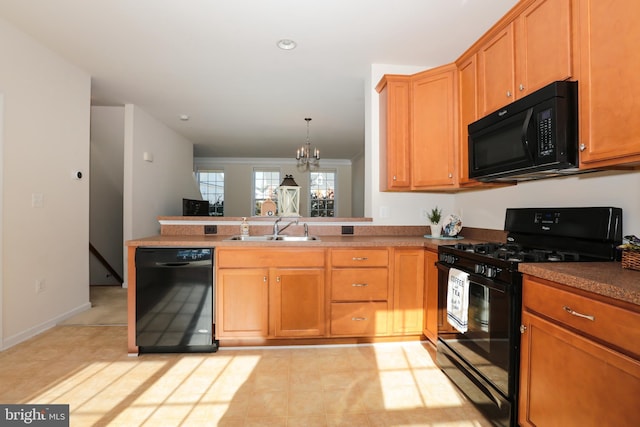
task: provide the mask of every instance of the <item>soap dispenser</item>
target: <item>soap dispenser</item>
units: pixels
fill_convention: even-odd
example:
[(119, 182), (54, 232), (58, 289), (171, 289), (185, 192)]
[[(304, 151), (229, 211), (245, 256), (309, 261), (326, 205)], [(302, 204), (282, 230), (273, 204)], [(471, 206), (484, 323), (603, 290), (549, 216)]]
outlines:
[(240, 228), (241, 228), (241, 235), (244, 236), (249, 236), (249, 225), (246, 219), (246, 217), (243, 217)]

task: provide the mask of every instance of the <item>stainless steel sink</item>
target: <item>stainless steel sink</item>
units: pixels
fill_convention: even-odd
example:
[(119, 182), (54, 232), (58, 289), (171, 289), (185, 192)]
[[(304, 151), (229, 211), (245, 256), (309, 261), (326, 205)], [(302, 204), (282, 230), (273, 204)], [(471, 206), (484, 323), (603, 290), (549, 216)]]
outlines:
[(251, 236), (239, 235), (235, 235), (231, 237), (224, 240), (235, 241), (273, 241), (275, 236), (271, 235), (261, 235)]
[(300, 236), (278, 235), (277, 236), (271, 235), (256, 235), (252, 236), (234, 235), (224, 240), (231, 241), (252, 241), (256, 242), (265, 241), (297, 242), (314, 241), (319, 241), (320, 239), (316, 236)]
[(295, 242), (306, 241), (319, 241), (320, 239), (316, 236), (297, 236), (281, 235), (277, 235), (279, 236), (275, 236), (274, 240), (279, 241), (291, 241)]

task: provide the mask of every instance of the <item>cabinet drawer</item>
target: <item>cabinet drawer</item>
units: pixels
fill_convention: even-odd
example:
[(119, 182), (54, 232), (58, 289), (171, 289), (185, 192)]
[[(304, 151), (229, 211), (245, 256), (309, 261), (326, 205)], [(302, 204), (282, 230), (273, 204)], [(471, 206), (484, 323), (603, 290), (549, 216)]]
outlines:
[(372, 300), (383, 301), (387, 300), (388, 292), (388, 270), (385, 268), (355, 268), (351, 269), (336, 269), (332, 270), (332, 281), (331, 296), (332, 300), (347, 301), (367, 301)]
[[(610, 343), (622, 351), (638, 358), (640, 354), (640, 313), (631, 311), (546, 284), (525, 276), (523, 291), (523, 309), (534, 312), (563, 324), (606, 343)], [(580, 315), (591, 316), (587, 318)]]
[(276, 249), (270, 247), (265, 249), (229, 248), (221, 248), (217, 250), (217, 268), (224, 268), (263, 267), (305, 267), (309, 268), (314, 267), (324, 267), (325, 249)]
[(336, 336), (340, 335), (347, 336), (365, 336), (384, 335), (388, 333), (388, 307), (386, 302), (364, 302), (360, 303), (331, 303), (331, 335)]
[(331, 262), (334, 267), (388, 267), (388, 250), (384, 249), (337, 249), (331, 250)]

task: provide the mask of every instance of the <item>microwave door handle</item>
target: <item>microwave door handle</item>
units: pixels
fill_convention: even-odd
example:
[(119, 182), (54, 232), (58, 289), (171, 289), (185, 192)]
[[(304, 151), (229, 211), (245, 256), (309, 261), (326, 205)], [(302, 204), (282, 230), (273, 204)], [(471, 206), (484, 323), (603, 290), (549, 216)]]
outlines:
[(526, 153), (532, 163), (535, 161), (528, 142), (528, 131), (533, 113), (533, 108), (528, 108), (522, 130), (521, 142)]

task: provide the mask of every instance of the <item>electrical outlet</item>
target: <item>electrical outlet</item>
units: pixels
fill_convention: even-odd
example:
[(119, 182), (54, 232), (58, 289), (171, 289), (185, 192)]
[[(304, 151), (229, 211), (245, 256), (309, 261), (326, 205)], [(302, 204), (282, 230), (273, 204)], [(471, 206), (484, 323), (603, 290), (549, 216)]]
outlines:
[(217, 234), (217, 225), (205, 225), (204, 228), (204, 234), (207, 235), (213, 234)]
[(36, 293), (43, 293), (45, 290), (45, 283), (44, 279), (37, 279), (35, 282), (35, 287)]
[(341, 234), (344, 235), (353, 235), (354, 233), (354, 227), (352, 226), (342, 226)]

